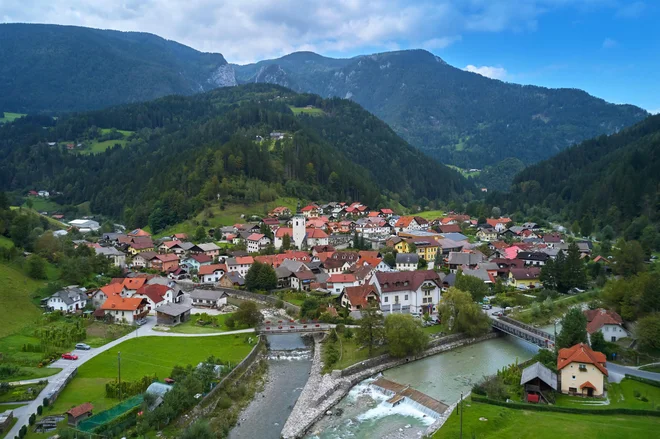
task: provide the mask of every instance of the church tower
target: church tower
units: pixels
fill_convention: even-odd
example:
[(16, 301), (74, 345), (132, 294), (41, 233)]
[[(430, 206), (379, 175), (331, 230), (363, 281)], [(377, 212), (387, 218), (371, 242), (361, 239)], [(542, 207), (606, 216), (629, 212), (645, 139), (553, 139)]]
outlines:
[(293, 237), (292, 237), (294, 245), (299, 249), (302, 249), (303, 244), (306, 240), (306, 220), (304, 216), (300, 215), (296, 215), (292, 218), (293, 228)]

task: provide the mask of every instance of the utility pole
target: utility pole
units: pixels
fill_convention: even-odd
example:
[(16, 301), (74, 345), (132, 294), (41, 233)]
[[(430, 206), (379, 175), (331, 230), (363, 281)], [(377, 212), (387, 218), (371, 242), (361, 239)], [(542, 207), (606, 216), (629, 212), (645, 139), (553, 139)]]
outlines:
[(464, 438), (463, 437), (462, 435), (463, 423), (463, 393), (461, 393), (460, 402), (460, 439)]
[(121, 354), (122, 353), (118, 352), (118, 373), (119, 393), (119, 397), (120, 401), (122, 400), (121, 381)]

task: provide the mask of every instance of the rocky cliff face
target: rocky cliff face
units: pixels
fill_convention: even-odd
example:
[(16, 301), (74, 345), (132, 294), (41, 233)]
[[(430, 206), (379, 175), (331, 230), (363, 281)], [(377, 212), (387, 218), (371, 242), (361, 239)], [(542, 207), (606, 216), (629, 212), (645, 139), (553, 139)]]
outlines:
[(237, 86), (237, 83), (234, 70), (232, 66), (228, 64), (224, 64), (226, 65), (219, 66), (212, 74), (208, 81), (213, 87)]

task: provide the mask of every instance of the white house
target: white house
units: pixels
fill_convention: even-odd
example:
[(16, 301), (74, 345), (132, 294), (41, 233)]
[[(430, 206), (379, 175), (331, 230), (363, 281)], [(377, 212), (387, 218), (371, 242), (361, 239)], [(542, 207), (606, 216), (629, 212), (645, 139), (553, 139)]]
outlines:
[(418, 254), (414, 253), (396, 253), (396, 269), (399, 271), (413, 271), (417, 270), (418, 266), (419, 258)]
[(111, 260), (114, 266), (122, 268), (126, 266), (126, 255), (122, 252), (113, 247), (103, 247), (99, 248), (95, 248), (96, 255), (102, 255), (107, 258)]
[(132, 297), (130, 298), (115, 295), (107, 298), (100, 309), (104, 311), (106, 316), (111, 316), (115, 322), (124, 323), (132, 323), (144, 317), (148, 314), (148, 302), (143, 298)]
[(73, 312), (84, 309), (87, 303), (87, 297), (85, 289), (72, 286), (59, 291), (58, 291), (48, 298), (46, 302), (47, 307), (53, 311), (58, 310), (64, 312)]
[(430, 314), (436, 314), (441, 295), (442, 282), (438, 274), (432, 270), (424, 270), (420, 271), (389, 272), (376, 272), (369, 283), (375, 285), (381, 298), (381, 311), (386, 314), (391, 312), (408, 313), (415, 315)]
[(247, 250), (250, 253), (257, 253), (265, 249), (271, 241), (268, 237), (263, 234), (253, 233), (246, 238)]
[(214, 308), (218, 308), (223, 305), (227, 303), (228, 294), (224, 291), (208, 290), (202, 290), (194, 289), (189, 293), (192, 301), (192, 306), (200, 306)]
[(346, 287), (358, 286), (359, 282), (354, 274), (332, 274), (327, 280), (327, 287), (333, 295), (338, 295), (342, 293)]
[[(314, 228), (307, 228), (306, 231), (306, 243), (308, 248), (311, 248), (315, 246), (321, 246), (329, 244), (329, 238), (326, 232), (320, 229)], [(295, 229), (294, 232), (295, 235)]]
[(254, 262), (254, 258), (250, 256), (245, 256), (243, 257), (229, 258), (226, 260), (227, 272), (238, 272), (241, 276), (245, 277), (250, 268)]
[(146, 300), (148, 304), (148, 311), (153, 312), (157, 306), (169, 303), (173, 303), (174, 290), (167, 285), (157, 284), (152, 284), (148, 285), (144, 285), (138, 289), (132, 297), (135, 298), (142, 298)]
[(630, 333), (623, 325), (623, 321), (619, 314), (613, 311), (608, 310), (602, 309), (587, 310), (583, 311), (588, 323), (587, 324), (587, 330), (589, 337), (596, 332), (601, 332), (606, 342), (615, 342), (622, 338), (630, 337)]
[(209, 265), (204, 265), (200, 266), (198, 273), (199, 278), (201, 282), (206, 284), (219, 282), (220, 278), (229, 270), (225, 264), (211, 264)]

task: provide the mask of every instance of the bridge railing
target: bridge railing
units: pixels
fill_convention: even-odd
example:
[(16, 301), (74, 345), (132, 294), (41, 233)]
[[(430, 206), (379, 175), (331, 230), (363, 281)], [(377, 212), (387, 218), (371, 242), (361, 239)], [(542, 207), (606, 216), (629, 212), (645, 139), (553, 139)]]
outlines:
[(543, 348), (550, 348), (554, 346), (554, 341), (548, 337), (549, 334), (541, 333), (543, 334), (533, 333), (523, 328), (518, 326), (495, 318), (492, 322), (493, 327), (498, 329), (506, 333), (534, 344)]
[(516, 320), (505, 316), (500, 316), (499, 320), (519, 327), (525, 330), (543, 337), (548, 338), (554, 341), (555, 339), (554, 335), (541, 330), (532, 326)]

